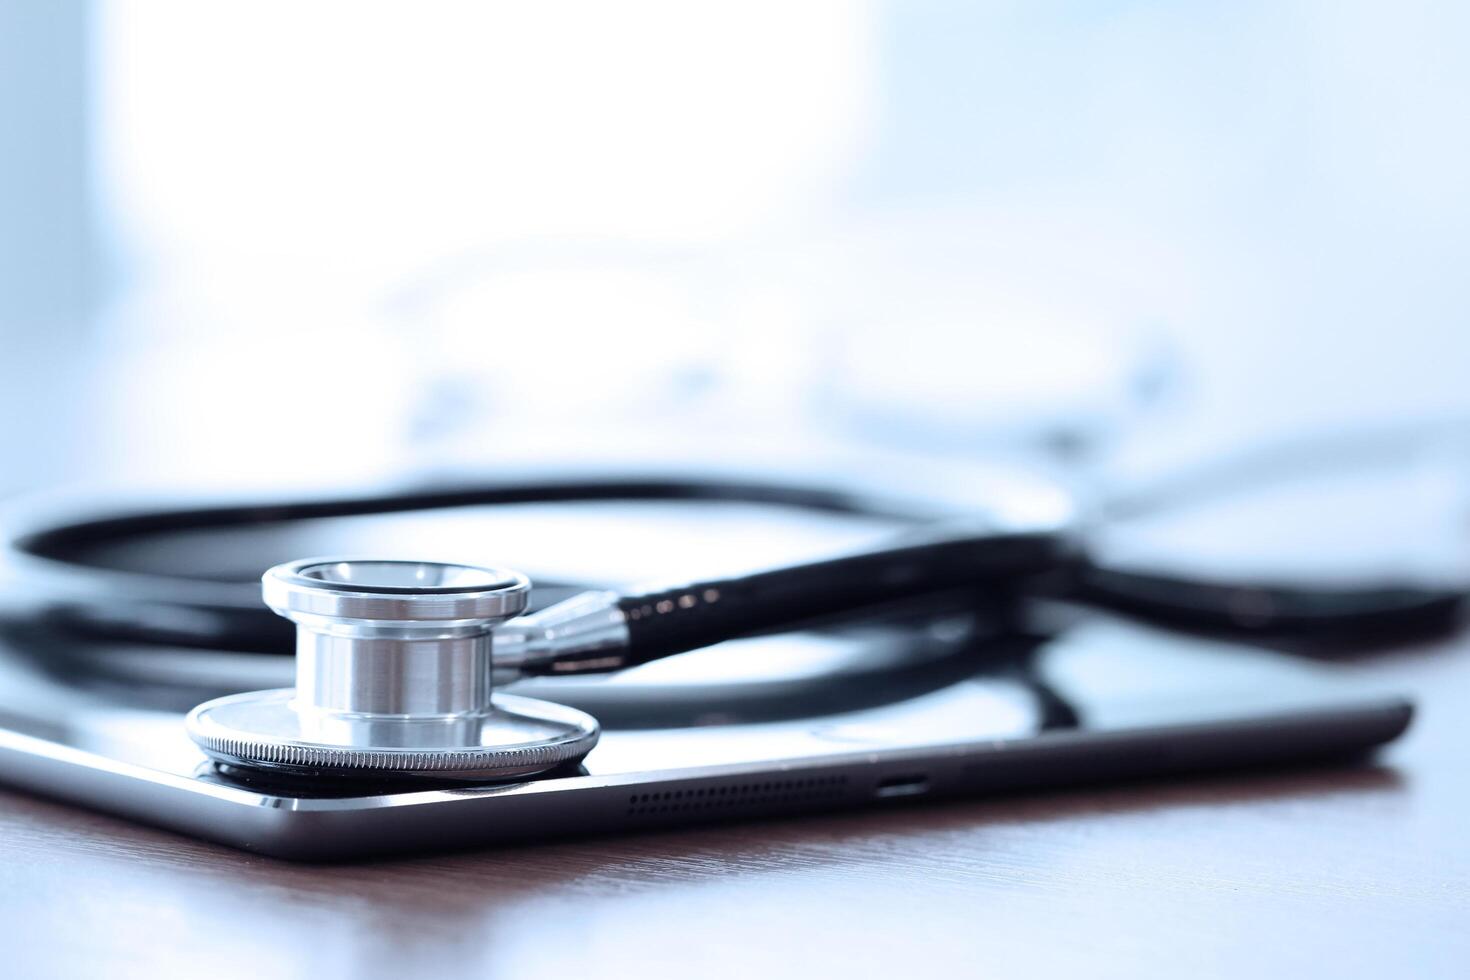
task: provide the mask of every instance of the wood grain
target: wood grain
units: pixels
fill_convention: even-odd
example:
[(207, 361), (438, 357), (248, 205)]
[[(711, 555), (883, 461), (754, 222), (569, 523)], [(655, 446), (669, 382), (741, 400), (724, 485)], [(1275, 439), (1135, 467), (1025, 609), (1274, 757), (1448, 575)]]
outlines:
[(0, 904), (10, 976), (364, 977), (605, 975), (750, 977), (824, 975), (906, 977), (949, 975), (1470, 977), (1470, 722), (1470, 643), (1382, 656), (1353, 668), (1366, 683), (1389, 682), (1420, 695), (1422, 712), (1410, 736), (1367, 767), (1260, 773), (697, 829), (344, 866), (285, 865), (16, 794), (0, 794)]

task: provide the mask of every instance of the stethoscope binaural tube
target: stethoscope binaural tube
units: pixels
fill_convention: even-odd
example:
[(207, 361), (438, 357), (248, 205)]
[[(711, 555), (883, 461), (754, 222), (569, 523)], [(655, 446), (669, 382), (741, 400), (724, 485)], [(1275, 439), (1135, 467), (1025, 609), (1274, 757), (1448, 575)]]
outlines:
[(1026, 578), (1052, 571), (1069, 558), (1074, 546), (1066, 535), (1045, 532), (949, 531), (937, 526), (922, 539), (822, 561), (793, 565), (738, 577), (708, 580), (641, 593), (589, 592), (504, 624), (497, 634), (496, 667), (526, 674), (567, 674), (614, 671), (713, 644), (909, 598), (968, 588), (979, 594), (1014, 591)]
[[(533, 480), (367, 496), (235, 506), (162, 509), (32, 522), (8, 533), (0, 560), (0, 622), (69, 637), (248, 652), (287, 653), (293, 644), (290, 626), (261, 606), (256, 585), (126, 571), (98, 564), (90, 555), (98, 548), (115, 549), (156, 534), (234, 528), (279, 527), (290, 522), (475, 506), (556, 502), (699, 501), (771, 504), (826, 513), (888, 518), (914, 528), (920, 542), (911, 557), (926, 560), (958, 555), (958, 563), (920, 571), (908, 584), (916, 593), (968, 568), (995, 581), (1011, 574), (1008, 588), (1110, 609), (1168, 626), (1247, 636), (1421, 635), (1456, 626), (1467, 594), (1456, 584), (1395, 584), (1319, 587), (1267, 581), (1209, 581), (1142, 568), (1116, 568), (1087, 556), (1078, 528), (1067, 521), (1016, 530), (1003, 523), (968, 535), (944, 531), (955, 515), (883, 498), (822, 488), (678, 477)], [(887, 580), (862, 572), (869, 562), (898, 582), (905, 574), (900, 548), (767, 572), (729, 583), (673, 590), (668, 595), (615, 598), (623, 622), (595, 644), (606, 649), (623, 633), (630, 650), (604, 668), (578, 661), (567, 636), (587, 630), (580, 614), (601, 600), (588, 597), (541, 620), (559, 637), (560, 673), (613, 668), (668, 650), (798, 622), (817, 614), (862, 609)], [(522, 642), (526, 672), (544, 672), (546, 644), (533, 633), (520, 642), (507, 630), (505, 652)], [(721, 597), (750, 599), (719, 606), (704, 599), (711, 588)], [(1029, 574), (1050, 560), (1050, 574)], [(977, 551), (965, 553), (967, 539), (977, 544)]]
[[(8, 522), (0, 549), (0, 622), (31, 629), (38, 628), (76, 638), (243, 652), (282, 653), (290, 651), (294, 636), (288, 625), (263, 607), (256, 581), (217, 581), (189, 575), (124, 570), (106, 556), (157, 536), (238, 529), (270, 530), (298, 522), (462, 508), (554, 503), (701, 502), (770, 505), (824, 514), (883, 519), (918, 528), (956, 513), (860, 493), (820, 487), (684, 477), (596, 477), (521, 480), (345, 497), (201, 507), (145, 507), (134, 510), (54, 514), (47, 511)], [(1059, 526), (1049, 521), (1036, 530), (1050, 534)]]

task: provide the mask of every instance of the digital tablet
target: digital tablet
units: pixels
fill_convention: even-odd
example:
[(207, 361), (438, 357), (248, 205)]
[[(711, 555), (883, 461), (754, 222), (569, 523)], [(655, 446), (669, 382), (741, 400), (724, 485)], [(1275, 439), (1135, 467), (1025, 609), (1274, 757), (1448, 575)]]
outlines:
[[(56, 649), (54, 658), (6, 647), (0, 663), (0, 780), (14, 787), (249, 851), (290, 859), (335, 860), (414, 851), (483, 847), (560, 837), (646, 832), (705, 821), (751, 819), (1011, 792), (1033, 788), (1253, 766), (1357, 758), (1406, 730), (1413, 708), (1402, 696), (1363, 689), (1323, 667), (1275, 653), (1161, 633), (1100, 619), (1071, 625), (1054, 635), (994, 637), (979, 643), (937, 644), (935, 655), (893, 654), (894, 632), (804, 633), (744, 640), (712, 649), (709, 663), (746, 665), (753, 677), (771, 677), (767, 664), (783, 664), (781, 683), (742, 684), (739, 677), (701, 677), (701, 652), (597, 682), (541, 682), (529, 693), (583, 706), (604, 722), (602, 739), (580, 767), (539, 778), (488, 785), (378, 785), (306, 780), (273, 785), (207, 763), (183, 730), (188, 697), (141, 696), (126, 683), (76, 682), (65, 668), (67, 650)], [(254, 658), (267, 669), (288, 680), (289, 658)], [(187, 677), (187, 658), (169, 652), (171, 671)]]

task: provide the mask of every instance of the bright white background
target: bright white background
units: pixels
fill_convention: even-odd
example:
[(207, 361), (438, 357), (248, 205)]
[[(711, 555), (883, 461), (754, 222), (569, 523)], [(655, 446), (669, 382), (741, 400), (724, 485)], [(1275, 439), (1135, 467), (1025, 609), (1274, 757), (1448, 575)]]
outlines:
[(1021, 444), (1100, 445), (1142, 460), (1203, 456), (1267, 438), (1470, 414), (1470, 182), (1468, 8), (1456, 3), (762, 3), (715, 4), (57, 3), (0, 0), (0, 202), (1, 490), (102, 479), (247, 487), (343, 481), (520, 459), (756, 457), (899, 445), (963, 456)]

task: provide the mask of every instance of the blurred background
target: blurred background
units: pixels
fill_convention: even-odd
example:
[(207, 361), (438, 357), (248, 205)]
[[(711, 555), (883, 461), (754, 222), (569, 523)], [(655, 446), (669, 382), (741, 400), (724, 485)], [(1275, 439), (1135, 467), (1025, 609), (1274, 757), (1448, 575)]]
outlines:
[(567, 461), (682, 465), (909, 453), (938, 457), (1028, 456), (1102, 480), (1140, 479), (1290, 440), (1458, 425), (1470, 412), (1469, 7), (1456, 3), (1152, 2), (600, 4), (99, 2), (0, 0), (0, 495), (115, 483), (238, 490), (373, 483), (400, 477)]

